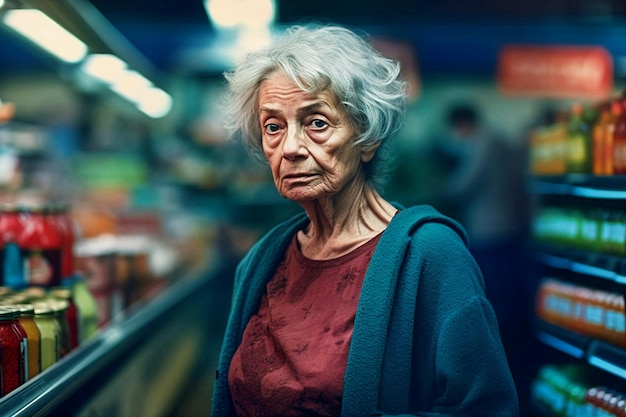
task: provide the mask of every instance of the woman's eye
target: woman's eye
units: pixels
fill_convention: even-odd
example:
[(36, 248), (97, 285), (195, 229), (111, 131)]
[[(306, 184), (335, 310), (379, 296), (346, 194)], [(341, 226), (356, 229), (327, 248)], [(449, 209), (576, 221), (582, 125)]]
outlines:
[(267, 133), (274, 133), (278, 132), (280, 128), (278, 124), (272, 123), (270, 123), (265, 125), (265, 129)]
[(328, 123), (323, 120), (319, 119), (315, 119), (311, 121), (310, 126), (315, 129), (322, 129), (328, 126)]

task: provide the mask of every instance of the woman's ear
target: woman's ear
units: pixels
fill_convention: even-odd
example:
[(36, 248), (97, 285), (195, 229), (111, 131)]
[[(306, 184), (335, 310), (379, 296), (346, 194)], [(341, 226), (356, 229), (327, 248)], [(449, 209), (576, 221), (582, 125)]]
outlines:
[(365, 163), (371, 161), (380, 145), (380, 141), (376, 143), (371, 145), (362, 145), (361, 148), (361, 160)]

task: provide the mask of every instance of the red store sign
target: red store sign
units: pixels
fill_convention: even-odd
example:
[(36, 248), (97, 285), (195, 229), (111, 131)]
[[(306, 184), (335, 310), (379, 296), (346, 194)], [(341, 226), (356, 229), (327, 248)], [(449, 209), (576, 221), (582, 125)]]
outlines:
[(611, 94), (613, 86), (613, 63), (611, 55), (603, 47), (567, 47), (545, 46), (506, 46), (500, 52), (498, 62), (498, 87), (504, 94), (560, 98), (602, 98)]

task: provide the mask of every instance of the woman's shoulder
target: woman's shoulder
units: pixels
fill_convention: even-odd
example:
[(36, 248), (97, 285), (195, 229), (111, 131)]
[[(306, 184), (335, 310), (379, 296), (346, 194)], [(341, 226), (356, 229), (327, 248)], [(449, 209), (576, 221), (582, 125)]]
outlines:
[(436, 238), (448, 235), (452, 232), (460, 238), (466, 245), (468, 241), (466, 232), (462, 225), (457, 221), (450, 217), (441, 213), (434, 206), (423, 204), (425, 205), (417, 205), (405, 208), (396, 204), (399, 209), (398, 213), (393, 219), (388, 228), (389, 234), (396, 236), (406, 236), (426, 238), (432, 237)]

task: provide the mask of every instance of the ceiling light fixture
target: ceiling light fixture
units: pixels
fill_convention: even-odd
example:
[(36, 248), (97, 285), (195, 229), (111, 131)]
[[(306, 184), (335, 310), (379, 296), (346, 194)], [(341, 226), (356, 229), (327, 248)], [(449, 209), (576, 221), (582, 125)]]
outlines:
[(204, 6), (210, 21), (215, 25), (216, 29), (244, 29), (268, 27), (274, 23), (276, 13), (275, 0), (204, 0)]
[(90, 54), (85, 60), (80, 67), (85, 73), (94, 78), (109, 85), (113, 84), (122, 77), (127, 68), (127, 64), (115, 55), (109, 54)]
[(164, 116), (169, 113), (172, 107), (172, 100), (171, 96), (159, 88), (153, 87), (149, 87), (141, 94), (137, 103), (137, 108), (147, 115), (153, 118), (159, 118)]
[(126, 70), (121, 76), (117, 78), (111, 86), (112, 90), (121, 96), (134, 103), (138, 102), (141, 95), (147, 88), (152, 87), (152, 82), (150, 81), (138, 72), (133, 70)]
[(3, 17), (3, 22), (8, 26), (53, 55), (62, 60), (69, 63), (76, 63), (84, 59), (88, 51), (86, 44), (65, 29), (38, 9), (13, 9), (7, 11)]

